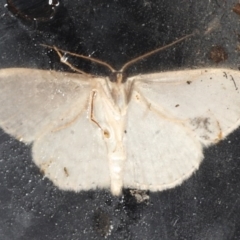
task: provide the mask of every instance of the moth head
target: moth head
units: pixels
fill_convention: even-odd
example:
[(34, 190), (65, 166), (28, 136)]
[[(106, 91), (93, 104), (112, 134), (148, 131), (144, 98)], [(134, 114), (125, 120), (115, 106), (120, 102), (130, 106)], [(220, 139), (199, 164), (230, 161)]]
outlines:
[(115, 82), (121, 84), (121, 83), (125, 83), (127, 79), (128, 75), (127, 77), (127, 73), (119, 71), (116, 71), (109, 74), (109, 79), (111, 82)]

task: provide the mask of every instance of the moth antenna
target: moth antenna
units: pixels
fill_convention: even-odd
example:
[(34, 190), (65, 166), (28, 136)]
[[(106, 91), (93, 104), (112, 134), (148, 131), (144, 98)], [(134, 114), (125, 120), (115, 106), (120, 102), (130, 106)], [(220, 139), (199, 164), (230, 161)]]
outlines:
[[(42, 46), (53, 49), (57, 52), (60, 57), (59, 52), (60, 54), (60, 52), (69, 54), (69, 55), (81, 58), (88, 60), (92, 62), (94, 62), (106, 67), (112, 72), (116, 72), (116, 70), (109, 64), (105, 62), (95, 58), (86, 56), (84, 55), (74, 53), (60, 49), (54, 46), (44, 45), (46, 44), (39, 44)], [(71, 68), (73, 67), (74, 69), (73, 65)], [(62, 62), (65, 63), (67, 62)], [(87, 74), (86, 72), (85, 74)]]
[[(44, 44), (39, 44), (42, 46), (55, 50), (58, 55), (59, 55), (61, 62), (67, 65), (73, 70), (82, 74), (87, 75), (89, 76), (90, 75), (76, 68), (68, 62), (64, 60), (62, 60), (63, 58), (63, 54), (62, 56), (61, 52), (64, 53), (69, 54), (69, 55), (81, 58), (94, 62), (106, 67), (112, 72), (116, 72), (116, 70), (109, 64), (105, 62), (95, 58), (86, 56), (84, 55), (74, 53), (60, 49), (55, 46), (51, 46)], [(136, 62), (137, 62), (160, 51), (164, 50), (173, 46), (180, 42), (184, 41), (184, 40), (189, 38), (195, 35), (197, 33), (195, 32), (192, 33), (187, 35), (173, 42), (162, 47), (156, 49), (152, 51), (146, 53), (138, 57), (131, 60), (122, 66), (122, 68), (117, 72), (124, 72), (128, 67)]]
[(68, 62), (64, 56), (65, 55), (62, 55), (58, 48), (55, 46), (53, 46), (52, 49), (55, 50), (59, 57), (61, 62), (69, 67), (74, 71), (84, 75), (88, 77), (91, 77), (91, 75), (83, 71), (78, 69), (72, 65), (72, 64)]
[(124, 72), (130, 65), (134, 64), (134, 63), (139, 61), (156, 53), (166, 49), (177, 44), (178, 43), (179, 43), (195, 35), (196, 33), (194, 32), (192, 33), (187, 35), (171, 43), (156, 49), (152, 51), (148, 52), (133, 59), (129, 61), (125, 64), (122, 67), (120, 71), (120, 72)]

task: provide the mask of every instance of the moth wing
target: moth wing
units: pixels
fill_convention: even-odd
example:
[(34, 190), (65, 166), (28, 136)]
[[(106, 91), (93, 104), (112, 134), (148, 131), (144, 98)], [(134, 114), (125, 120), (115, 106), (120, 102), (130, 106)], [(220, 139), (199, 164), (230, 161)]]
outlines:
[(165, 113), (157, 108), (151, 107), (140, 94), (133, 90), (132, 94), (132, 98), (128, 107), (127, 124), (125, 133), (125, 137), (127, 157), (124, 170), (123, 181), (124, 188), (135, 188), (145, 190), (158, 191), (173, 187), (181, 183), (186, 179), (190, 177), (194, 171), (198, 168), (203, 157), (202, 152), (202, 147), (200, 143), (194, 136), (192, 132), (180, 123), (171, 119), (166, 118)]
[[(69, 123), (64, 126), (59, 127), (46, 132), (35, 141), (33, 145), (32, 152), (34, 161), (48, 178), (53, 181), (53, 183), (61, 189), (66, 190), (75, 190), (73, 191), (87, 190), (99, 188), (110, 188), (110, 178), (108, 162), (108, 156), (106, 146), (101, 131), (98, 126), (89, 119), (89, 112), (83, 111), (74, 121)], [(75, 110), (77, 112), (77, 105)]]
[(240, 125), (240, 95), (239, 91), (240, 83), (239, 72), (231, 70), (221, 69), (209, 69), (205, 70), (197, 70), (170, 72), (145, 75), (134, 77), (128, 80), (133, 82), (131, 98), (129, 102), (125, 139), (127, 146), (127, 160), (125, 165), (124, 182), (125, 187), (133, 188), (148, 189), (153, 191), (171, 188), (181, 183), (190, 176), (198, 167), (203, 158), (202, 151), (202, 145), (206, 146), (215, 143), (225, 137)]
[(98, 187), (109, 187), (110, 183), (106, 147), (102, 138), (101, 132), (97, 126), (93, 123), (89, 117), (90, 113), (89, 111), (90, 97), (93, 88), (92, 84), (97, 83), (97, 79), (92, 80), (77, 74), (69, 74), (50, 71), (27, 69), (2, 69), (0, 72), (0, 126), (9, 134), (27, 143), (33, 142), (32, 153), (34, 162), (38, 165), (42, 172), (60, 188), (66, 190), (86, 190)]
[(201, 69), (197, 70), (180, 71), (143, 75), (136, 79), (134, 87), (136, 91), (147, 99), (148, 104), (155, 106), (160, 110), (165, 112), (167, 117), (179, 121), (194, 132), (195, 136), (206, 146), (217, 142), (225, 137), (240, 125), (240, 75), (239, 71), (224, 69)]
[(68, 115), (72, 105), (79, 104), (79, 111), (74, 114), (76, 114), (84, 108), (86, 108), (87, 101), (90, 90), (90, 85), (88, 81), (76, 74), (59, 73), (54, 71), (48, 71), (33, 69), (27, 69), (9, 68), (9, 69), (0, 69), (0, 125), (3, 130), (16, 138), (21, 140), (26, 143), (30, 143), (49, 127), (54, 124), (55, 121), (59, 121), (60, 116)]

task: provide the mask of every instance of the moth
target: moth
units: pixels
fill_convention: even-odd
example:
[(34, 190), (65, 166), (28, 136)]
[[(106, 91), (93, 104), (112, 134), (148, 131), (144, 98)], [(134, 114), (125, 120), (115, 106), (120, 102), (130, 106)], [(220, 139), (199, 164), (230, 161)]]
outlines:
[[(240, 72), (235, 70), (216, 68), (212, 68), (143, 74), (130, 77), (125, 79), (122, 74), (131, 64), (185, 39), (190, 36), (186, 36), (170, 44), (143, 55), (126, 63), (118, 72), (108, 64), (99, 60), (54, 48), (63, 62), (79, 73), (70, 73), (24, 68), (9, 68), (0, 70), (0, 126), (7, 133), (26, 144), (32, 144), (32, 159), (41, 170), (55, 185), (64, 190), (79, 191), (100, 188), (110, 189), (113, 195), (120, 195), (123, 188), (128, 188), (142, 190), (159, 191), (175, 187), (191, 176), (198, 168), (203, 159), (203, 148), (219, 142), (240, 125)], [(112, 77), (102, 77), (86, 74), (70, 65), (64, 58), (64, 53), (84, 58), (101, 64), (109, 68), (114, 73)]]

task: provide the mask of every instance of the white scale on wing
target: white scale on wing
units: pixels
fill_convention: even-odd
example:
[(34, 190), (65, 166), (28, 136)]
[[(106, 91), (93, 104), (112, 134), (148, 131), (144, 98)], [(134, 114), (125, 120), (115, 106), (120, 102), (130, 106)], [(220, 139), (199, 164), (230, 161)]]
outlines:
[[(60, 189), (77, 191), (101, 188), (110, 188), (113, 195), (120, 195), (123, 187), (144, 190), (159, 191), (170, 188), (180, 184), (197, 170), (203, 158), (203, 148), (216, 143), (224, 138), (240, 125), (240, 71), (225, 69), (202, 69), (181, 71), (163, 72), (138, 75), (123, 80), (123, 73), (131, 64), (183, 40), (191, 36), (191, 34), (166, 46), (143, 55), (125, 64), (118, 72), (108, 64), (93, 58), (67, 52), (53, 47), (61, 58), (63, 62), (78, 73), (67, 73), (34, 69), (12, 68), (0, 70), (0, 125), (4, 131), (27, 144), (32, 144), (32, 154), (33, 160), (43, 173)], [(108, 67), (116, 77), (111, 82), (109, 77), (98, 77), (87, 74), (75, 68), (64, 59), (65, 53), (90, 60)]]

